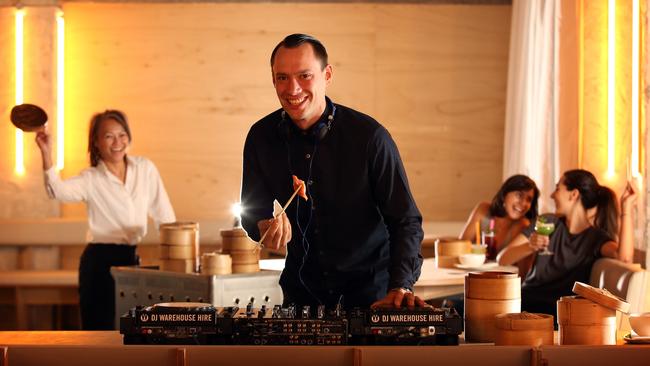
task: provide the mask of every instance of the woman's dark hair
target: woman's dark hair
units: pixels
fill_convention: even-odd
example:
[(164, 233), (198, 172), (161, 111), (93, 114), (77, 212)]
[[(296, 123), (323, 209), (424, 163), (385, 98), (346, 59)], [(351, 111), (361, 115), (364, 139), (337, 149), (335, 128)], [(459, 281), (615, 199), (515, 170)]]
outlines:
[(275, 56), (277, 52), (280, 47), (291, 48), (296, 48), (300, 46), (305, 43), (311, 44), (314, 53), (317, 59), (319, 59), (321, 63), (321, 69), (324, 69), (328, 64), (328, 55), (326, 50), (323, 44), (318, 40), (312, 36), (304, 34), (291, 34), (286, 37), (276, 46), (272, 52), (270, 59), (270, 63), (271, 67), (273, 67)]
[(492, 200), (489, 210), (490, 216), (497, 217), (502, 217), (506, 216), (506, 213), (504, 205), (506, 195), (511, 192), (533, 190), (533, 197), (530, 208), (525, 214), (525, 217), (529, 219), (531, 222), (535, 221), (538, 214), (538, 200), (540, 193), (534, 181), (526, 175), (513, 175), (504, 182)]
[(88, 139), (88, 150), (90, 157), (90, 164), (95, 168), (101, 159), (101, 156), (99, 151), (95, 145), (95, 142), (98, 137), (99, 131), (102, 123), (107, 120), (114, 120), (122, 126), (127, 134), (130, 143), (133, 140), (126, 116), (124, 113), (118, 110), (107, 110), (102, 113), (97, 113), (91, 118)]
[(574, 170), (570, 170), (564, 173), (564, 184), (569, 191), (576, 189), (580, 192), (580, 199), (583, 206), (587, 210), (597, 206), (596, 218), (594, 222), (594, 226), (603, 230), (612, 238), (616, 240), (618, 235), (618, 207), (616, 201), (616, 195), (610, 188), (600, 185), (592, 173), (585, 170), (578, 169)]

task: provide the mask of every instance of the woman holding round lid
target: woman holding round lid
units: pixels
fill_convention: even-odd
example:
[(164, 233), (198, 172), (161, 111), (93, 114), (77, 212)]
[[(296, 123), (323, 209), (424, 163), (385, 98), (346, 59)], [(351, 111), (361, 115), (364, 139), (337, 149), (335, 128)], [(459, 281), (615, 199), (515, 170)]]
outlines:
[[(512, 243), (499, 254), (499, 263), (503, 265), (511, 264), (539, 252), (535, 257), (533, 265), (522, 285), (522, 311), (556, 314), (556, 301), (562, 296), (572, 295), (572, 288), (575, 281), (588, 282), (593, 263), (599, 258), (604, 257), (614, 258), (626, 262), (631, 262), (633, 255), (633, 228), (631, 215), (636, 195), (630, 184), (625, 187), (620, 203), (622, 212), (620, 216), (615, 193), (607, 187), (600, 185), (592, 173), (584, 170), (571, 170), (564, 173), (551, 196), (555, 203), (556, 213), (551, 219), (555, 228), (550, 236), (538, 234), (533, 223), (514, 239)], [(550, 249), (550, 255), (539, 255), (544, 248)]]
[(114, 282), (110, 273), (110, 266), (138, 265), (139, 259), (136, 252), (136, 245), (147, 232), (147, 217), (151, 216), (156, 224), (175, 222), (175, 215), (157, 169), (151, 161), (145, 158), (127, 155), (132, 139), (131, 133), (125, 114), (116, 110), (108, 110), (91, 117), (88, 139), (88, 150), (90, 157), (90, 167), (82, 171), (79, 175), (66, 180), (61, 179), (52, 164), (52, 140), (47, 131), (37, 133), (36, 142), (41, 152), (47, 193), (51, 198), (66, 202), (86, 202), (89, 225), (89, 242), (80, 258), (79, 277), (79, 287), (82, 328), (87, 330), (114, 329), (115, 309)]
[[(497, 253), (510, 244), (512, 240), (525, 228), (529, 226), (531, 222), (535, 222), (537, 216), (539, 191), (534, 181), (525, 175), (513, 175), (506, 180), (490, 202), (479, 202), (471, 213), (459, 238), (465, 240), (476, 242), (482, 239), (477, 237), (475, 228), (478, 222), (484, 228), (489, 227), (489, 221), (494, 219), (494, 228), (496, 249)], [(523, 277), (528, 271), (532, 262), (532, 258), (524, 258), (516, 263), (519, 268), (519, 274)]]

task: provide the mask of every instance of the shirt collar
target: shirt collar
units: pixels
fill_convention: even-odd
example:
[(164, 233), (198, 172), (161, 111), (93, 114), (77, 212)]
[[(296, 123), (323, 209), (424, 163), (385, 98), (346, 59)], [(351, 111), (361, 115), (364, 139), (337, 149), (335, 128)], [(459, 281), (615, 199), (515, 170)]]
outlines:
[[(118, 179), (118, 178), (109, 171), (106, 165), (103, 160), (100, 159), (96, 167), (99, 171), (106, 175), (109, 179), (113, 179), (114, 181), (120, 183), (120, 184), (124, 184), (127, 182), (123, 183)], [(135, 162), (133, 158), (127, 155), (126, 156), (126, 173), (127, 181), (129, 178), (129, 173), (133, 166), (134, 166)]]

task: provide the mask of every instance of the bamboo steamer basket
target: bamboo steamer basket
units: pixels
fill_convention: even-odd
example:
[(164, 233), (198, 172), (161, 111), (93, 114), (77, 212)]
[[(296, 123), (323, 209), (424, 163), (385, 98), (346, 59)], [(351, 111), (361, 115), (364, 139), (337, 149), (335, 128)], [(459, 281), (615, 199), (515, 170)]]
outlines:
[(521, 282), (519, 276), (515, 273), (491, 271), (493, 272), (473, 273), (469, 273), (465, 278), (465, 292), (471, 299), (499, 300), (510, 299), (521, 299)]
[(512, 313), (500, 314), (496, 316), (496, 328), (495, 345), (527, 345), (537, 347), (544, 345), (554, 345), (554, 320), (552, 315), (544, 314), (521, 312), (523, 313)]
[(231, 250), (230, 255), (232, 258), (232, 273), (250, 273), (259, 271), (259, 258), (260, 252), (256, 250)]
[(173, 222), (175, 223), (161, 224), (160, 227), (160, 242), (168, 245), (183, 246), (181, 245), (192, 246), (198, 244), (199, 240), (199, 225), (195, 222)]
[(459, 261), (459, 257), (457, 256), (435, 256), (434, 261), (437, 269), (438, 268), (456, 268), (455, 266), (460, 263)]
[(259, 270), (260, 247), (256, 242), (250, 239), (244, 229), (240, 227), (221, 231), (220, 232), (222, 239), (222, 253), (229, 254), (232, 258), (232, 273), (247, 273), (258, 272)]
[(557, 301), (559, 341), (561, 345), (569, 344), (576, 345), (615, 345), (617, 328), (616, 311), (628, 312), (630, 307), (629, 303), (603, 289), (596, 288), (580, 282), (574, 282), (573, 292), (580, 296), (566, 296)]
[[(175, 246), (188, 246), (192, 248), (192, 256), (189, 258), (183, 258), (169, 257), (169, 259), (179, 260), (183, 259), (187, 260), (192, 259), (194, 269), (190, 272), (198, 272), (199, 262), (199, 224), (195, 222), (174, 222), (160, 225), (160, 241), (162, 245)], [(179, 268), (181, 265), (170, 265), (170, 268)], [(161, 257), (163, 260), (168, 258), (163, 257), (161, 252)], [(179, 249), (178, 251), (183, 251)]]
[(237, 264), (233, 263), (232, 268), (232, 273), (250, 273), (259, 272), (260, 270), (259, 263), (241, 264)]
[(161, 264), (160, 269), (166, 271), (176, 272), (183, 273), (195, 273), (195, 259), (161, 259)]
[(172, 245), (160, 244), (160, 259), (194, 259), (194, 246), (181, 245), (181, 246), (176, 245)]
[(558, 321), (559, 343), (562, 345), (616, 345), (616, 311), (579, 296), (565, 296), (560, 298), (557, 303)]
[(231, 256), (227, 254), (211, 253), (204, 253), (201, 257), (201, 273), (209, 275), (224, 275), (232, 273), (232, 261)]
[(510, 272), (496, 272), (468, 273), (465, 278), (465, 309), (464, 313), (465, 327), (465, 341), (470, 342), (494, 342), (496, 337), (496, 315), (504, 313), (517, 313), (521, 311), (521, 299), (520, 280), (518, 275)]
[(236, 251), (234, 250), (230, 252), (230, 257), (231, 255), (234, 264), (247, 264), (258, 263), (259, 259), (259, 252), (255, 251), (242, 251), (238, 250)]
[(470, 253), (471, 251), (471, 241), (460, 240), (452, 238), (437, 238), (434, 243), (434, 251), (435, 263), (437, 268), (455, 268), (455, 265), (459, 263), (458, 257), (463, 254)]
[(230, 229), (220, 230), (220, 234), (222, 238), (222, 247), (221, 252), (226, 254), (229, 253), (233, 250), (237, 251), (248, 250), (257, 250), (258, 244), (249, 237), (244, 229), (240, 227)]

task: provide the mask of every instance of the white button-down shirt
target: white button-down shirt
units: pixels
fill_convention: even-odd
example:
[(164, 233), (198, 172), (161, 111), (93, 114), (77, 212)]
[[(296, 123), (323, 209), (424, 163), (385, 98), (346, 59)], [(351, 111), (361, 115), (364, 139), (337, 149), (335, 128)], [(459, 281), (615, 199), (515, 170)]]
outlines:
[(176, 217), (158, 171), (151, 161), (143, 157), (135, 157), (127, 156), (127, 170), (125, 183), (123, 183), (107, 169), (106, 165), (100, 160), (97, 166), (84, 169), (79, 175), (63, 181), (53, 167), (45, 172), (45, 185), (49, 197), (65, 202), (86, 202), (89, 224), (89, 242), (102, 243), (137, 244), (147, 232), (147, 216), (150, 215), (156, 224), (174, 222)]

